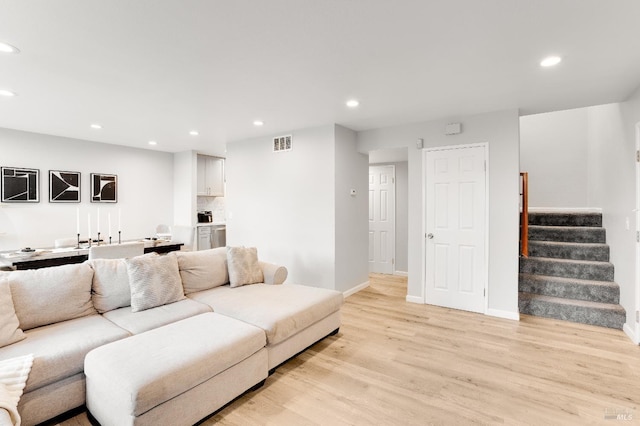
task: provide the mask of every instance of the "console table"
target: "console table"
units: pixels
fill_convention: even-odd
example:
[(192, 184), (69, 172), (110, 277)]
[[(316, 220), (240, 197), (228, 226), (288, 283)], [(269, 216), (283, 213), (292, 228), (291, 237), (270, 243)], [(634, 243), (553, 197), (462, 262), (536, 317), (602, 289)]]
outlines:
[[(70, 264), (81, 263), (88, 260), (89, 248), (70, 248), (48, 249), (38, 250), (35, 255), (25, 256), (16, 255), (6, 258), (0, 256), (0, 266), (10, 267), (17, 270), (33, 269)], [(143, 253), (156, 252), (161, 254), (179, 250), (185, 244), (173, 242), (157, 240), (157, 241), (144, 240), (145, 246)]]

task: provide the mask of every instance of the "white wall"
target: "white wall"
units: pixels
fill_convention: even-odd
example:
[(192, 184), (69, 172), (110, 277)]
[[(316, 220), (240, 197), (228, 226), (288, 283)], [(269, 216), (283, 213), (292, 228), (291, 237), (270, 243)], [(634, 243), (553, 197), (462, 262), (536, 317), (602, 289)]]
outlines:
[(607, 232), (607, 242), (610, 246), (611, 253), (610, 258), (615, 267), (615, 280), (620, 286), (620, 304), (625, 308), (627, 315), (626, 331), (635, 329), (636, 294), (635, 273), (635, 235), (637, 227), (634, 210), (636, 206), (635, 160), (636, 142), (635, 127), (640, 121), (640, 88), (626, 102), (588, 108), (589, 161), (589, 199), (590, 205), (601, 207), (603, 212), (603, 224)]
[(173, 162), (174, 178), (173, 182), (174, 202), (173, 210), (174, 214), (174, 220), (176, 225), (194, 225), (197, 221), (196, 191), (197, 183), (197, 153), (194, 151), (185, 151), (173, 154)]
[(292, 151), (273, 153), (271, 139), (267, 137), (229, 143), (227, 147), (226, 174), (227, 245), (257, 246), (260, 259), (286, 265), (289, 272), (288, 282), (318, 287), (335, 288), (335, 174), (334, 125), (294, 131)]
[[(423, 203), (422, 151), (416, 149), (416, 139), (423, 138), (426, 147), (432, 147), (486, 142), (489, 146), (489, 271), (488, 302), (488, 314), (518, 319), (518, 269), (519, 185), (519, 121), (517, 109), (463, 117), (452, 117), (448, 119), (358, 132), (358, 148), (362, 153), (380, 149), (407, 146), (409, 156), (409, 217), (408, 300), (417, 301), (424, 300), (424, 286), (422, 279), (425, 262), (422, 207)], [(453, 136), (444, 135), (445, 125), (450, 122), (462, 122), (463, 133)]]
[(520, 144), (520, 170), (529, 173), (529, 206), (534, 207), (551, 207), (558, 208), (589, 207), (588, 197), (588, 137), (587, 132), (588, 108), (580, 108), (571, 110), (525, 116), (520, 118), (521, 139)]
[[(92, 218), (92, 230), (96, 238), (96, 212), (100, 209), (102, 238), (107, 237), (107, 214), (111, 213), (113, 236), (117, 238), (117, 210), (122, 209), (122, 222), (123, 240), (155, 235), (155, 227), (159, 224), (171, 224), (173, 216), (173, 156), (169, 153), (146, 150), (6, 129), (0, 129), (0, 166), (33, 168), (40, 169), (40, 202), (32, 204), (20, 203), (0, 203), (0, 250), (12, 250), (27, 246), (34, 247), (52, 247), (56, 238), (76, 238), (76, 208), (81, 208), (81, 234), (87, 236), (87, 216), (90, 211)], [(65, 204), (48, 203), (49, 170), (81, 171), (81, 203)], [(118, 203), (89, 203), (89, 177), (90, 173), (118, 174)]]
[[(335, 248), (336, 268), (335, 289), (343, 292), (368, 281), (368, 156), (357, 152), (356, 132), (341, 126), (335, 126)], [(355, 197), (350, 194), (351, 188), (356, 190)]]

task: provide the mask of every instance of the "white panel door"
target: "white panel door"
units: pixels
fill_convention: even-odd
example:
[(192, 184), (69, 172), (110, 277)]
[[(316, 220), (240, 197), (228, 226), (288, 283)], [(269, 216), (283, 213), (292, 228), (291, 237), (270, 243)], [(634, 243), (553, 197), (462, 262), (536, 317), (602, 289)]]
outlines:
[(373, 272), (390, 274), (394, 273), (395, 239), (395, 167), (391, 165), (385, 166), (370, 166), (369, 171), (369, 271)]
[(485, 246), (486, 192), (485, 146), (474, 146), (457, 148), (425, 151), (424, 157), (425, 177), (425, 204), (426, 258), (425, 285), (426, 303), (475, 312), (484, 312), (484, 294), (486, 282)]

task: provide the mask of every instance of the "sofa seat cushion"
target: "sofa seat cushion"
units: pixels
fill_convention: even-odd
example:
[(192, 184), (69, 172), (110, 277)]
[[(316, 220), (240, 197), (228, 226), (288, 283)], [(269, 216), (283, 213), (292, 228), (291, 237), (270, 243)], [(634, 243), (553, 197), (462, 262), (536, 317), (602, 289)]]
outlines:
[(82, 372), (85, 355), (94, 348), (129, 336), (128, 332), (110, 322), (99, 315), (92, 315), (36, 328), (26, 331), (26, 339), (6, 347), (0, 348), (0, 359), (6, 359), (34, 353), (34, 361), (24, 391), (26, 393), (76, 374)]
[(193, 299), (211, 306), (214, 312), (234, 318), (262, 328), (266, 332), (268, 345), (273, 345), (285, 340), (320, 320), (339, 310), (343, 302), (343, 294), (337, 291), (298, 285), (283, 285), (253, 284), (234, 288), (224, 286), (188, 295)]
[(134, 335), (169, 324), (176, 321), (211, 311), (210, 306), (188, 299), (137, 312), (133, 312), (130, 306), (110, 311), (103, 314), (105, 318)]
[(138, 416), (210, 379), (263, 349), (265, 345), (265, 336), (262, 330), (239, 321), (213, 313), (207, 313), (180, 321), (95, 349), (86, 357), (85, 366), (88, 393), (97, 388), (101, 394), (108, 395), (110, 407), (117, 412)]

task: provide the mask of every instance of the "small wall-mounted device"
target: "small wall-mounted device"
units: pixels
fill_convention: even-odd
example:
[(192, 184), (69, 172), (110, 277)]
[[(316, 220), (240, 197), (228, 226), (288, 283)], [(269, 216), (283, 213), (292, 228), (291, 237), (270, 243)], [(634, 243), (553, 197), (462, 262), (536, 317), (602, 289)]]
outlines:
[(445, 130), (445, 134), (448, 135), (455, 135), (461, 133), (461, 123), (450, 123), (446, 125)]
[(351, 189), (350, 191), (350, 195), (352, 196), (356, 196), (357, 194), (357, 193), (356, 189)]
[(423, 149), (424, 147), (424, 140), (422, 138), (418, 138), (416, 142), (416, 148), (419, 149)]

